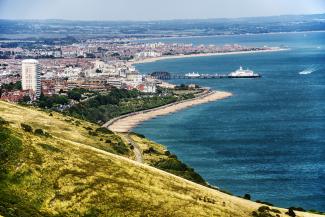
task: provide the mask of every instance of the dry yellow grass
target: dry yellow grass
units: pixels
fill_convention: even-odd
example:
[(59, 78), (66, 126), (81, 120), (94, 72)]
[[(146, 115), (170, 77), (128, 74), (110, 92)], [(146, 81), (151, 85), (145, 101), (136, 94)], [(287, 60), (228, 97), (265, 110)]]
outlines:
[[(83, 127), (74, 125), (65, 121), (66, 117), (56, 114), (52, 116), (44, 112), (18, 106), (7, 103), (0, 102), (0, 116), (11, 123), (9, 127), (14, 135), (23, 141), (23, 150), (20, 154), (18, 159), (8, 166), (9, 170), (8, 177), (0, 183), (0, 194), (14, 198), (16, 202), (6, 201), (0, 201), (0, 205), (5, 202), (14, 213), (18, 205), (21, 210), (25, 208), (30, 210), (25, 216), (82, 216), (86, 215), (91, 216), (211, 216), (245, 217), (251, 216), (252, 211), (256, 210), (262, 205), (226, 194), (191, 182), (168, 173), (114, 154), (98, 149), (96, 141), (87, 134)], [(44, 129), (52, 135), (52, 137), (44, 137), (24, 132), (20, 126), (21, 122)], [(318, 216), (313, 214), (297, 212), (298, 216)], [(96, 126), (83, 121), (82, 125), (94, 127)], [(283, 217), (285, 209), (279, 209)]]

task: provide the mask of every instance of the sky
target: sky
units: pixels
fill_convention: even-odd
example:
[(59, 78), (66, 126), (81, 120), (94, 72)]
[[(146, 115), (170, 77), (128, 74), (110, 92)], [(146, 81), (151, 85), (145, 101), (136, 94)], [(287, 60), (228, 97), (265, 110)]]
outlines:
[(0, 19), (58, 19), (81, 20), (159, 20), (182, 19), (228, 18), (266, 16), (294, 14), (306, 14), (325, 13), (325, 0), (0, 0)]

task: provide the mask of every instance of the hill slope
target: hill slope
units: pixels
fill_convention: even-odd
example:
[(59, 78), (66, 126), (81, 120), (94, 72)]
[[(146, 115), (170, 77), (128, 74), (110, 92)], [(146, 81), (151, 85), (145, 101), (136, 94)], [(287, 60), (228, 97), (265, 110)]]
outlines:
[[(154, 168), (108, 152), (107, 150), (115, 153), (122, 152), (122, 156), (133, 157), (127, 146), (123, 147), (119, 137), (114, 134), (106, 134), (93, 130), (98, 126), (85, 122), (76, 123), (77, 120), (68, 118), (57, 114), (50, 115), (44, 112), (7, 103), (0, 101), (0, 131), (0, 215), (7, 216), (244, 216), (252, 216), (252, 212), (256, 210), (263, 205), (229, 195), (202, 186)], [(278, 209), (280, 216), (287, 216), (284, 209)], [(298, 216), (314, 216), (313, 214), (299, 213)], [(276, 211), (266, 211), (272, 216), (276, 216)], [(259, 216), (262, 212), (257, 211), (255, 216)], [(35, 129), (42, 129), (43, 133), (39, 130), (35, 132)], [(32, 132), (27, 126), (33, 127)], [(98, 136), (93, 136), (95, 131)], [(110, 141), (104, 143), (105, 139)]]

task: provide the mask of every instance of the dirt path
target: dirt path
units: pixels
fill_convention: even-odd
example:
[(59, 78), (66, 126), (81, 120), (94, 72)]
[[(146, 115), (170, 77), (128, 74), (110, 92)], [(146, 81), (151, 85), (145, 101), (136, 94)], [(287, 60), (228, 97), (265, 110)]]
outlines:
[(125, 137), (128, 142), (132, 145), (134, 149), (133, 149), (135, 156), (135, 161), (140, 162), (138, 163), (143, 163), (143, 157), (141, 149), (137, 143), (133, 141), (133, 140), (128, 133), (127, 135), (126, 133)]

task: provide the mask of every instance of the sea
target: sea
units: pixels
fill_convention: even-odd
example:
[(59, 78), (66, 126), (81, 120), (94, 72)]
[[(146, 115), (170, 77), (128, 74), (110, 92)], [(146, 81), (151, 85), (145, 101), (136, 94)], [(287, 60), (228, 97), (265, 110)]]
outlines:
[(173, 84), (187, 84), (194, 83), (201, 86), (233, 93), (233, 97), (194, 107), (172, 114), (155, 118), (139, 125), (134, 130), (159, 143), (163, 144), (180, 159), (200, 174), (211, 184), (239, 196), (250, 193), (252, 200), (265, 201), (283, 207), (301, 207), (307, 210), (311, 209), (325, 211), (325, 32), (305, 32), (303, 33), (286, 33), (251, 35), (175, 38), (149, 40), (145, 42), (190, 43), (195, 45), (208, 44), (222, 45), (227, 44), (237, 44), (249, 46), (276, 46), (289, 48), (289, 50), (277, 52), (171, 59), (136, 65), (137, 69), (144, 74), (156, 71), (167, 71), (171, 73), (184, 74), (189, 72), (208, 73), (228, 73), (237, 69), (241, 66), (248, 68), (262, 75), (261, 79), (199, 79), (169, 80)]

